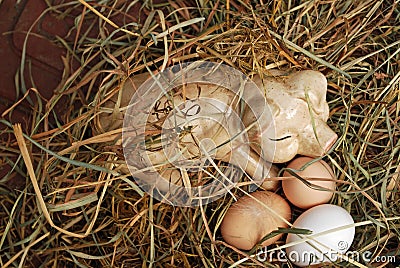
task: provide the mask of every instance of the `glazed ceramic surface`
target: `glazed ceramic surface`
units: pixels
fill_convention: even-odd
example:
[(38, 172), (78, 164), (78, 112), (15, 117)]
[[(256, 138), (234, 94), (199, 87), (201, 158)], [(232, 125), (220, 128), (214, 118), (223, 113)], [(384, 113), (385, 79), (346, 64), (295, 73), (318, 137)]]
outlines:
[[(270, 163), (283, 163), (289, 161), (297, 154), (314, 157), (323, 155), (337, 139), (337, 135), (332, 131), (326, 123), (328, 118), (329, 110), (326, 100), (327, 82), (325, 77), (321, 73), (314, 71), (300, 71), (287, 76), (263, 77), (257, 76), (252, 79), (258, 87), (243, 90), (242, 94), (249, 101), (247, 105), (241, 106), (239, 94), (233, 92), (228, 89), (208, 84), (189, 84), (171, 91), (169, 95), (161, 97), (156, 103), (148, 117), (148, 131), (155, 133), (161, 129), (173, 129), (176, 125), (181, 129), (178, 140), (180, 151), (162, 151), (162, 142), (147, 152), (152, 165), (159, 165), (167, 163), (179, 153), (183, 161), (187, 159), (198, 159), (198, 164), (202, 165), (209, 158), (225, 161), (237, 166), (247, 173), (250, 177), (257, 181), (277, 176), (277, 169)], [(125, 109), (136, 91), (150, 75), (144, 74), (134, 76), (126, 81), (123, 87), (104, 105), (106, 113), (100, 113), (97, 129), (101, 132), (122, 127)], [(257, 118), (252, 110), (268, 109), (269, 112)], [(258, 127), (250, 127), (256, 122)], [(265, 97), (256, 98), (260, 94)]]

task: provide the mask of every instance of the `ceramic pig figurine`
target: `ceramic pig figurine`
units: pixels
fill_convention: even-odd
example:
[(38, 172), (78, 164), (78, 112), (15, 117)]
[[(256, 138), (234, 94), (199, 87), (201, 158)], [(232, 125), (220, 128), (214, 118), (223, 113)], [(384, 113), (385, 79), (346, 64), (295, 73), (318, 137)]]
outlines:
[[(211, 145), (203, 144), (211, 152), (209, 156), (215, 159), (225, 161), (241, 168), (251, 177), (258, 181), (277, 176), (277, 168), (270, 163), (283, 163), (289, 161), (297, 154), (313, 157), (321, 156), (329, 150), (338, 137), (326, 124), (328, 118), (329, 110), (326, 100), (327, 82), (325, 77), (321, 73), (314, 71), (300, 71), (289, 75), (273, 77), (269, 76), (256, 76), (252, 79), (261, 92), (253, 92), (245, 89), (243, 94), (250, 100), (251, 106), (261, 110), (267, 105), (271, 111), (271, 116), (256, 118), (250, 107), (239, 108), (238, 95), (226, 89), (211, 85), (186, 85), (184, 94), (177, 91), (173, 93), (173, 106), (170, 99), (163, 97), (149, 115), (149, 132), (164, 128), (172, 128), (174, 123), (185, 127), (188, 135), (179, 134), (181, 143), (186, 145), (182, 155), (184, 159), (194, 159), (198, 155), (203, 154), (197, 141), (208, 140)], [(122, 127), (125, 109), (137, 89), (146, 79), (148, 75), (136, 75), (115, 95), (104, 106), (110, 113), (99, 117), (98, 128), (100, 132)], [(222, 129), (218, 125), (201, 120), (209, 113), (221, 121), (225, 120), (232, 129), (246, 130), (248, 139), (238, 138), (231, 142), (233, 135)], [(147, 153), (152, 165), (166, 164), (177, 152), (173, 151), (168, 154), (159, 150), (152, 150)], [(233, 117), (227, 120), (227, 114), (232, 113), (241, 114), (240, 121)], [(178, 180), (179, 172), (166, 172), (170, 174), (175, 174), (173, 180)], [(270, 189), (274, 187), (275, 183), (267, 184), (265, 188)], [(256, 120), (259, 128), (250, 127)], [(179, 108), (177, 113), (171, 113), (175, 106)], [(184, 122), (192, 122), (192, 125), (184, 125)], [(229, 111), (225, 107), (232, 107), (233, 112)], [(197, 111), (191, 107), (201, 107)], [(260, 98), (252, 96), (265, 96)]]

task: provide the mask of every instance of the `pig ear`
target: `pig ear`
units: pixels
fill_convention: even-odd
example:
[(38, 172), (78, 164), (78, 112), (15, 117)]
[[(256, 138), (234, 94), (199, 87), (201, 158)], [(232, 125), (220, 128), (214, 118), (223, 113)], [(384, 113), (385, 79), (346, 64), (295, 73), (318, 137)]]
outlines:
[(287, 83), (290, 88), (290, 94), (294, 97), (302, 99), (309, 103), (312, 107), (313, 111), (323, 120), (327, 120), (329, 113), (329, 109), (328, 105), (326, 101), (327, 83), (326, 77), (321, 73), (317, 71), (307, 70), (303, 71), (297, 72), (289, 76)]

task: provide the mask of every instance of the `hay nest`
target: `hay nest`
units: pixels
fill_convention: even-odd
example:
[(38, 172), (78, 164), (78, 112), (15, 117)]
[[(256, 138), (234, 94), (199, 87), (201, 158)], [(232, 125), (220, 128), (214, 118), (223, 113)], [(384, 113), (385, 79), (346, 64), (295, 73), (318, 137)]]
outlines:
[[(399, 21), (400, 11), (397, 1), (238, 1), (234, 0), (133, 2), (107, 0), (100, 3), (79, 1), (53, 3), (46, 12), (55, 12), (61, 18), (75, 19), (75, 27), (71, 29), (69, 39), (57, 38), (56, 42), (68, 49), (63, 79), (50, 100), (44, 100), (34, 88), (2, 115), (1, 164), (13, 167), (0, 181), (0, 267), (229, 267), (279, 267), (286, 265), (275, 259), (263, 263), (248, 252), (238, 250), (223, 242), (218, 228), (226, 210), (234, 200), (235, 192), (207, 205), (191, 208), (176, 207), (154, 200), (137, 186), (133, 178), (118, 168), (124, 161), (120, 142), (121, 128), (99, 133), (97, 116), (105, 111), (104, 104), (120, 91), (122, 83), (140, 73), (159, 70), (183, 61), (205, 60), (224, 63), (250, 75), (264, 70), (312, 69), (321, 71), (328, 79), (328, 100), (331, 112), (328, 124), (339, 136), (339, 141), (327, 158), (341, 182), (332, 203), (340, 205), (349, 211), (358, 225), (352, 250), (372, 252), (370, 264), (361, 260), (343, 261), (332, 266), (395, 266), (390, 258), (373, 259), (377, 256), (399, 256), (399, 234), (400, 112), (400, 48)], [(9, 115), (28, 99), (32, 99), (32, 123), (21, 128), (9, 121)], [(54, 111), (61, 106), (62, 113)]]

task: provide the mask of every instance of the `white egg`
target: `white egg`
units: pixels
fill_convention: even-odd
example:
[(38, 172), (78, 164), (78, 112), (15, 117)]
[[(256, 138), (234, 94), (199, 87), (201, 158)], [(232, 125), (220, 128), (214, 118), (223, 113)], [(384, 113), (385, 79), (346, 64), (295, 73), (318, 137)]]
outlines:
[[(350, 247), (353, 241), (355, 233), (354, 221), (350, 214), (343, 208), (335, 205), (327, 204), (322, 204), (309, 209), (300, 215), (292, 225), (296, 228), (307, 229), (313, 232), (311, 235), (307, 235), (287, 234), (286, 244), (298, 241), (299, 243), (286, 248), (286, 257), (293, 263), (301, 267), (316, 264), (335, 261), (341, 258), (341, 254), (346, 253)], [(303, 238), (308, 240), (300, 242)]]

